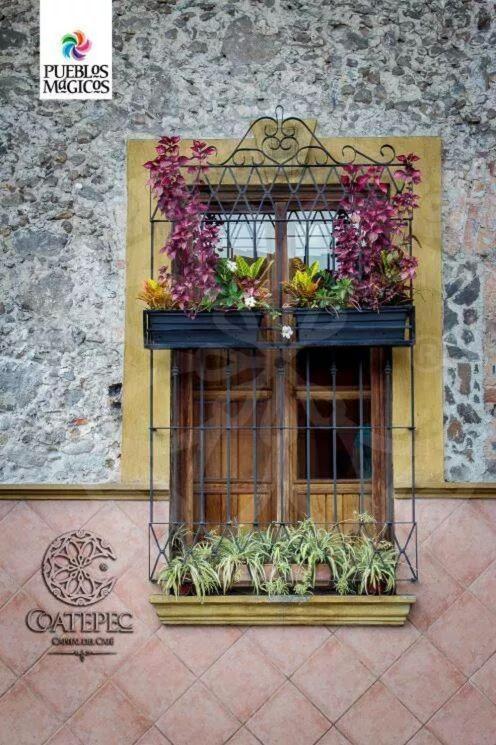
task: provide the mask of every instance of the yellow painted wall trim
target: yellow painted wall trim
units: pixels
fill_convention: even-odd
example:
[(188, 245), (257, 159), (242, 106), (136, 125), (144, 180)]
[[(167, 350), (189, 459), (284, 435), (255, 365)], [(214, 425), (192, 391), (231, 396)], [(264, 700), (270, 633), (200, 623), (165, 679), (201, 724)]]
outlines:
[[(146, 484), (141, 485), (129, 484), (96, 484), (0, 484), (0, 500), (110, 500), (114, 499), (133, 500), (148, 500), (148, 488)], [(469, 499), (496, 499), (496, 483), (445, 483), (419, 485), (416, 489), (416, 497), (424, 499), (446, 499), (450, 498)], [(409, 499), (411, 495), (410, 489), (398, 487), (395, 491), (395, 497), (399, 499)], [(155, 497), (162, 500), (169, 500), (169, 491), (165, 488), (155, 490)]]
[[(442, 483), (444, 476), (442, 320), (441, 207), (441, 139), (437, 137), (382, 137), (320, 138), (324, 146), (339, 157), (346, 144), (373, 158), (378, 157), (381, 144), (390, 143), (398, 154), (413, 152), (419, 155), (422, 180), (418, 187), (421, 205), (414, 218), (413, 231), (418, 241), (413, 250), (420, 260), (416, 284), (417, 343), (415, 348), (417, 449), (416, 470), (417, 483)], [(155, 140), (141, 140), (128, 141), (128, 199), (125, 350), (124, 363), (123, 418), (121, 473), (124, 482), (146, 483), (148, 476), (148, 400), (149, 354), (143, 347), (142, 328), (142, 306), (135, 298), (149, 271), (150, 233), (149, 210), (149, 192), (146, 184), (147, 174), (142, 164), (155, 156)], [(394, 424), (409, 424), (409, 349), (396, 349), (394, 353), (393, 380)], [(156, 390), (161, 391), (155, 402), (155, 418), (167, 420), (169, 407), (169, 352), (154, 353)], [(396, 430), (394, 440), (394, 469), (396, 486), (402, 487), (410, 484), (411, 460), (408, 434)], [(157, 480), (168, 485), (168, 438), (163, 432), (157, 439), (155, 456)], [(220, 157), (226, 157), (235, 147), (237, 139), (208, 140), (216, 146)], [(158, 251), (166, 235), (164, 230), (157, 237), (155, 255), (157, 266), (160, 258)], [(182, 145), (187, 148), (191, 141), (185, 140)]]
[[(416, 486), (416, 498), (429, 499), (496, 499), (496, 484), (487, 483), (451, 482), (428, 484)], [(399, 487), (395, 489), (395, 497), (401, 499), (411, 499), (411, 492), (409, 489)]]
[(159, 594), (150, 596), (150, 602), (154, 607), (162, 624), (167, 625), (316, 625), (403, 626), (416, 597), (409, 595), (381, 596), (354, 596), (312, 595), (308, 599), (290, 602), (249, 595), (214, 596), (208, 597), (202, 602), (197, 597), (182, 597), (176, 598)]
[[(115, 499), (124, 500), (148, 500), (148, 489), (147, 485), (123, 484), (112, 484), (0, 484), (0, 500), (111, 500)], [(167, 489), (155, 490), (155, 498), (163, 500), (167, 500), (169, 496)]]

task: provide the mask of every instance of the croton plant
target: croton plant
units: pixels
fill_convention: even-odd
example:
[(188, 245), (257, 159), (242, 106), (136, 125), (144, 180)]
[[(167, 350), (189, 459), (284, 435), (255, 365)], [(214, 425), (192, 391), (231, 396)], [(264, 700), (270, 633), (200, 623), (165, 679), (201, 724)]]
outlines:
[[(335, 271), (323, 269), (316, 263), (308, 266), (298, 259), (292, 261), (291, 278), (283, 288), (293, 307), (340, 309), (349, 307), (378, 309), (382, 306), (399, 304), (408, 300), (410, 284), (416, 275), (417, 259), (409, 255), (408, 217), (419, 204), (413, 187), (421, 181), (420, 171), (416, 168), (417, 156), (410, 154), (397, 156), (398, 166), (392, 174), (397, 186), (391, 195), (386, 181), (386, 166), (347, 165), (340, 168), (340, 180), (343, 192), (334, 220), (334, 243)], [(158, 279), (146, 279), (140, 297), (151, 309), (182, 310), (193, 315), (202, 310), (223, 309), (227, 310), (268, 309), (270, 298), (268, 283), (269, 262), (265, 259), (250, 260), (236, 255), (232, 260), (218, 256), (219, 226), (207, 217), (196, 186), (208, 169), (208, 159), (216, 150), (205, 142), (194, 140), (188, 155), (180, 154), (180, 137), (174, 136), (160, 138), (155, 159), (144, 164), (150, 173), (149, 183), (158, 201), (158, 208), (173, 227), (161, 250), (174, 264), (174, 275), (167, 264), (160, 268)]]

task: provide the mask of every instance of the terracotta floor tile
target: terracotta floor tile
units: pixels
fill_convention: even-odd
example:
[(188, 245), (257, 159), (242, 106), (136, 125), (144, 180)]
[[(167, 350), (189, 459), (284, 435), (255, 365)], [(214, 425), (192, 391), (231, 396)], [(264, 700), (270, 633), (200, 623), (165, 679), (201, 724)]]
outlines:
[(57, 533), (44, 522), (25, 502), (21, 502), (8, 513), (0, 523), (0, 566), (21, 586), (41, 565), (43, 556), (50, 542), (56, 537)]
[(67, 655), (53, 655), (47, 654), (26, 674), (25, 679), (29, 686), (58, 713), (65, 721), (99, 688), (106, 678), (100, 667), (93, 664), (94, 660), (91, 659), (82, 664), (77, 658)]
[(198, 682), (187, 691), (155, 724), (174, 745), (194, 745), (199, 742), (203, 745), (224, 745), (239, 727), (239, 722), (221, 705), (210, 691), (202, 683)]
[(494, 745), (496, 729), (496, 707), (471, 684), (467, 683), (455, 696), (446, 703), (440, 711), (436, 713), (429, 723), (429, 727), (444, 745)]
[(33, 665), (36, 660), (51, 646), (51, 638), (49, 634), (32, 632), (26, 625), (25, 619), (29, 611), (37, 607), (33, 599), (22, 590), (17, 594), (0, 610), (0, 659), (19, 676)]
[(170, 705), (183, 694), (186, 689), (195, 682), (195, 677), (164, 643), (158, 637), (152, 637), (147, 643), (134, 654), (129, 659), (119, 670), (114, 677), (115, 682), (135, 705), (137, 709), (146, 715), (153, 721), (159, 718)]
[(19, 500), (0, 500), (0, 521), (16, 506), (19, 504)]
[(310, 701), (288, 681), (276, 694), (269, 699), (260, 710), (256, 712), (246, 726), (266, 745), (314, 745), (326, 730), (330, 727), (330, 723)]
[(496, 617), (492, 614), (475, 598), (467, 591), (429, 628), (428, 635), (432, 642), (468, 677), (480, 668), (496, 649)]
[(203, 676), (203, 681), (239, 720), (245, 721), (255, 712), (284, 681), (284, 677), (271, 663), (254, 642), (245, 636), (233, 645)]
[(470, 681), (491, 700), (496, 706), (496, 655), (495, 653), (474, 675)]
[[(417, 536), (420, 544), (424, 541), (456, 510), (462, 506), (463, 501), (456, 499), (418, 499), (415, 506), (417, 529)], [(395, 499), (395, 520), (408, 522), (411, 521), (411, 501), (406, 499)]]
[(135, 561), (135, 557), (144, 557), (148, 552), (147, 524), (143, 525), (140, 530), (115, 503), (106, 503), (104, 507), (86, 523), (85, 527), (106, 539), (112, 547), (116, 555), (116, 560), (113, 564), (113, 570), (117, 576), (121, 576), (128, 567)]
[(363, 664), (375, 675), (379, 676), (399, 658), (402, 653), (418, 639), (419, 633), (413, 625), (408, 622), (403, 627), (343, 627), (337, 630), (336, 637), (352, 649)]
[(152, 722), (136, 709), (122, 693), (110, 681), (93, 697), (79, 709), (69, 723), (70, 728), (85, 745), (133, 745), (151, 726)]
[(84, 526), (104, 505), (101, 501), (93, 500), (41, 500), (29, 502), (31, 509), (42, 518), (44, 522), (60, 534), (70, 531), (76, 530)]
[(375, 678), (369, 670), (360, 662), (355, 653), (336, 638), (331, 638), (296, 672), (291, 681), (333, 722), (336, 721), (367, 689), (374, 682)]
[(39, 745), (46, 740), (60, 727), (61, 723), (53, 711), (37, 697), (23, 681), (19, 681), (0, 701), (0, 745)]
[[(149, 504), (148, 500), (140, 501), (131, 500), (127, 501), (123, 500), (119, 502), (119, 506), (134, 523), (141, 529), (149, 524)], [(169, 519), (169, 502), (164, 500), (156, 500), (154, 504), (153, 518), (154, 522), (161, 523), (159, 522), (167, 523)]]
[(0, 697), (17, 681), (17, 677), (11, 669), (7, 667), (4, 663), (0, 661)]
[(142, 738), (137, 741), (136, 745), (170, 745), (170, 741), (154, 726), (144, 734)]
[(232, 738), (228, 741), (228, 745), (260, 745), (260, 741), (244, 727), (234, 734)]
[(63, 726), (45, 745), (84, 745), (70, 730), (67, 726)]
[(471, 504), (467, 502), (454, 512), (432, 534), (424, 544), (431, 553), (455, 579), (466, 586), (472, 583), (496, 558), (496, 522), (494, 528), (490, 526), (482, 514)]
[(119, 576), (113, 591), (122, 601), (127, 607), (153, 630), (157, 630), (161, 625), (154, 608), (149, 601), (149, 596), (158, 592), (157, 586), (147, 580), (147, 570), (145, 566), (133, 565), (126, 570), (123, 575)]
[(289, 676), (309, 658), (331, 635), (325, 627), (293, 627), (269, 626), (267, 627), (252, 627), (247, 634), (263, 651), (285, 676)]
[(339, 731), (336, 727), (332, 727), (318, 742), (317, 745), (351, 745), (349, 740), (343, 735)]
[(424, 726), (408, 743), (408, 745), (441, 745), (440, 741), (426, 728)]
[(0, 568), (0, 609), (19, 589), (19, 585), (7, 572)]
[(470, 585), (469, 589), (486, 607), (494, 613), (496, 613), (496, 560)]
[(337, 723), (338, 729), (356, 745), (403, 745), (408, 742), (420, 727), (420, 723), (387, 689), (379, 680), (351, 707)]
[(462, 586), (453, 579), (433, 556), (426, 550), (425, 545), (421, 548), (419, 556), (420, 576), (419, 581), (413, 585), (403, 586), (399, 590), (413, 593), (417, 597), (416, 602), (413, 606), (410, 615), (410, 621), (421, 631), (425, 631), (463, 592)]
[(399, 700), (421, 721), (425, 723), (466, 681), (466, 679), (443, 654), (438, 651), (426, 638), (421, 638), (401, 656), (401, 658), (382, 676), (382, 681)]
[(243, 632), (237, 627), (227, 626), (210, 627), (162, 626), (157, 633), (180, 659), (197, 675), (201, 675), (230, 647), (241, 637)]

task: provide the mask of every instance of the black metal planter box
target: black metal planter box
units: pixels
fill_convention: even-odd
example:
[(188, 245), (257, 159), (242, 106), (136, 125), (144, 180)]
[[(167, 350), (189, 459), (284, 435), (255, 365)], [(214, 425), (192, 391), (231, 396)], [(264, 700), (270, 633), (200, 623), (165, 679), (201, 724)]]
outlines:
[(414, 320), (414, 309), (411, 305), (383, 307), (379, 311), (348, 309), (336, 313), (332, 311), (307, 309), (293, 309), (297, 344), (304, 346), (411, 346), (414, 342), (415, 331)]
[(263, 313), (259, 311), (219, 311), (203, 312), (192, 318), (181, 311), (144, 310), (144, 344), (147, 349), (183, 349), (199, 347), (204, 348), (250, 348), (258, 346), (260, 338), (260, 329)]

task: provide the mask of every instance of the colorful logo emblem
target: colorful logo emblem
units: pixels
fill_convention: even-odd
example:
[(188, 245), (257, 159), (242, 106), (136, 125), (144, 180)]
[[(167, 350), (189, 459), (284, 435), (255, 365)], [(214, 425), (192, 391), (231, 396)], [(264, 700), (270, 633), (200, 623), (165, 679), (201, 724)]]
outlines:
[(73, 31), (75, 32), (63, 36), (62, 41), (62, 53), (67, 60), (71, 60), (79, 61), (85, 59), (86, 55), (91, 48), (92, 45), (90, 40), (86, 37), (84, 33), (80, 31)]

